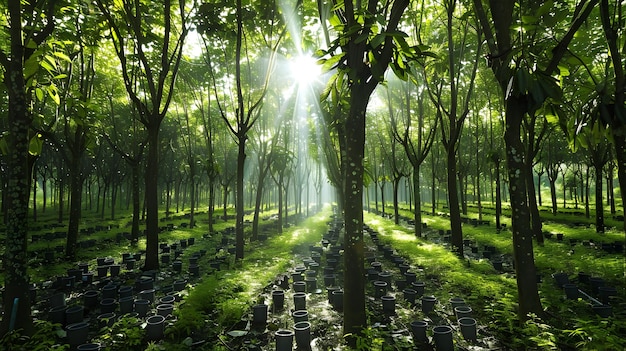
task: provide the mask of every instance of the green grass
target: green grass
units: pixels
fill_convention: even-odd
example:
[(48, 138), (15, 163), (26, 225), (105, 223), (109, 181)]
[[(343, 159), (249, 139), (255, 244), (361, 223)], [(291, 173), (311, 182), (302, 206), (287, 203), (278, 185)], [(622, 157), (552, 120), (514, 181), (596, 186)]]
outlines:
[[(279, 274), (284, 273), (292, 266), (294, 254), (308, 252), (309, 245), (319, 242), (327, 227), (326, 222), (330, 213), (328, 208), (320, 213), (303, 221), (300, 225), (289, 228), (281, 234), (272, 234), (266, 242), (257, 242), (247, 245), (244, 260), (236, 263), (229, 270), (216, 272), (206, 277), (191, 289), (178, 311), (178, 321), (168, 329), (169, 338), (163, 346), (167, 350), (185, 349), (181, 343), (191, 334), (200, 332), (213, 341), (222, 336), (224, 332), (235, 326), (254, 304), (264, 302), (261, 293), (264, 287), (272, 283)], [(220, 344), (214, 344), (212, 349), (223, 350)]]
[[(538, 286), (545, 313), (543, 316), (532, 316), (528, 322), (521, 325), (516, 315), (517, 303), (517, 289), (514, 275), (509, 273), (500, 274), (494, 270), (488, 260), (462, 260), (438, 245), (414, 237), (412, 229), (394, 225), (392, 221), (367, 213), (368, 224), (381, 232), (380, 236), (416, 264), (423, 266), (426, 274), (432, 277), (431, 281), (437, 283), (437, 289), (434, 293), (441, 300), (461, 292), (472, 307), (476, 306), (478, 321), (488, 326), (488, 331), (495, 333), (496, 338), (512, 349), (557, 349), (564, 346), (579, 349), (598, 349), (603, 350), (624, 349), (626, 342), (621, 336), (626, 330), (626, 321), (619, 315), (624, 313), (623, 308), (618, 305), (613, 308), (618, 313), (614, 318), (602, 319), (594, 314), (587, 301), (581, 299), (577, 301), (565, 300), (563, 291), (556, 287), (550, 275), (556, 272), (568, 272), (573, 279), (580, 271), (603, 277), (608, 285), (617, 287), (620, 301), (624, 301), (625, 277), (624, 255), (605, 253), (601, 250), (581, 245), (582, 240), (592, 240), (597, 243), (624, 240), (624, 233), (616, 229), (600, 235), (591, 227), (569, 225), (571, 219), (579, 216), (569, 214), (557, 216), (557, 220), (544, 221), (544, 231), (565, 234), (565, 241), (547, 240), (543, 246), (535, 245), (534, 252), (537, 269), (545, 281)], [(483, 219), (490, 219), (492, 224), (488, 226), (463, 225), (463, 238), (472, 240), (480, 245), (494, 245), (501, 254), (512, 255), (512, 239), (510, 231), (496, 231), (493, 220), (487, 212)], [(423, 220), (431, 230), (450, 229), (449, 219), (441, 216), (423, 215)], [(578, 240), (576, 247), (570, 247), (568, 239)], [(412, 217), (410, 212), (403, 208), (401, 215)], [(470, 213), (468, 217), (477, 218), (477, 213)], [(509, 224), (508, 218), (504, 217), (503, 222)]]

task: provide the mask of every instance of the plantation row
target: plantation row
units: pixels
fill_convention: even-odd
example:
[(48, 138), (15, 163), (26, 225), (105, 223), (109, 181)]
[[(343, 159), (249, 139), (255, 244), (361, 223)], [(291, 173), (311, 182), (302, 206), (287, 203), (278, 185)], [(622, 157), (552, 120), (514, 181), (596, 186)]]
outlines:
[[(331, 300), (332, 292), (342, 287), (345, 274), (354, 274), (354, 268), (345, 267), (343, 260), (343, 227), (327, 210), (279, 234), (269, 229), (267, 241), (250, 243), (246, 260), (235, 264), (232, 222), (217, 222), (220, 232), (206, 233), (207, 220), (199, 220), (195, 228), (180, 228), (180, 217), (164, 223), (160, 252), (161, 265), (159, 271), (143, 272), (139, 270), (142, 250), (111, 240), (99, 242), (98, 251), (84, 249), (82, 260), (74, 264), (58, 261), (48, 262), (48, 269), (37, 273), (57, 272), (38, 284), (36, 315), (48, 321), (53, 314), (51, 303), (60, 292), (66, 295), (66, 304), (56, 310), (66, 311), (85, 301), (89, 290), (108, 291), (115, 285), (115, 318), (101, 316), (102, 300), (82, 309), (89, 328), (89, 339), (105, 349), (145, 349), (188, 350), (192, 344), (194, 349), (213, 350), (255, 345), (263, 350), (274, 350), (277, 330), (292, 330), (296, 323), (291, 300), (298, 289), (304, 289), (312, 348), (321, 350), (331, 345), (345, 345), (341, 326), (343, 313), (337, 301)], [(545, 223), (547, 231), (564, 233), (565, 239), (552, 238), (536, 248), (539, 287), (546, 308), (543, 315), (533, 317), (521, 326), (517, 323), (514, 261), (511, 254), (510, 233), (507, 229), (496, 230), (487, 216), (481, 224), (469, 222), (464, 225), (466, 254), (462, 260), (450, 252), (447, 217), (424, 216), (424, 238), (414, 238), (411, 226), (404, 221), (399, 226), (378, 215), (365, 214), (367, 226), (365, 260), (368, 330), (360, 339), (364, 348), (407, 349), (417, 342), (423, 347), (439, 348), (433, 327), (451, 327), (453, 343), (460, 349), (520, 349), (554, 347), (562, 349), (619, 349), (623, 347), (624, 315), (623, 252), (605, 252), (597, 243), (618, 241), (620, 233), (596, 234), (593, 229)], [(451, 298), (462, 298), (465, 305), (471, 307), (471, 318), (477, 321), (476, 337), (464, 337)], [(56, 328), (66, 332), (68, 324), (58, 320), (56, 326), (41, 325), (42, 334), (34, 337), (23, 349), (39, 343), (50, 346), (68, 342), (67, 336), (58, 340)], [(147, 336), (147, 318), (164, 313), (163, 335), (155, 339)], [(255, 329), (253, 306), (268, 304), (265, 327)], [(272, 291), (284, 290), (285, 308), (274, 309)], [(129, 311), (125, 304), (129, 299), (121, 295), (125, 285), (132, 289), (134, 305)], [(607, 317), (601, 317), (592, 307), (599, 304), (612, 307)], [(139, 314), (138, 309), (143, 300), (152, 301), (148, 310)], [(416, 329), (421, 320), (427, 323), (426, 338)], [(425, 303), (431, 295), (436, 299), (432, 310), (424, 310)], [(315, 277), (308, 276), (312, 263), (320, 260)], [(303, 285), (296, 284), (293, 274), (301, 271)], [(95, 257), (106, 257), (109, 251), (113, 259), (106, 264)], [(82, 278), (70, 281), (69, 277), (79, 271)], [(333, 261), (336, 270), (332, 273), (325, 269)], [(165, 301), (174, 307), (170, 310), (162, 311)], [(98, 272), (103, 265), (108, 267), (105, 273)], [(275, 224), (269, 221), (264, 226), (271, 228)], [(119, 272), (113, 273), (112, 267), (118, 265)], [(572, 294), (571, 285), (575, 285), (576, 293)], [(166, 300), (171, 294), (176, 301)]]

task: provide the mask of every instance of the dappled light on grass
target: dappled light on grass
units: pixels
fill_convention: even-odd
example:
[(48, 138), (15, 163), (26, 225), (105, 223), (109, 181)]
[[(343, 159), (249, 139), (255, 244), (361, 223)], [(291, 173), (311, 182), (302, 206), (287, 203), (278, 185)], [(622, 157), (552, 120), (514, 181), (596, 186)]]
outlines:
[(287, 240), (286, 240), (288, 244), (295, 244), (302, 240), (302, 238), (306, 236), (307, 233), (309, 233), (308, 229), (301, 228), (303, 229), (298, 229), (293, 231)]
[(415, 242), (416, 238), (414, 234), (408, 233), (401, 231), (397, 230), (393, 230), (392, 233), (394, 240), (405, 242)]

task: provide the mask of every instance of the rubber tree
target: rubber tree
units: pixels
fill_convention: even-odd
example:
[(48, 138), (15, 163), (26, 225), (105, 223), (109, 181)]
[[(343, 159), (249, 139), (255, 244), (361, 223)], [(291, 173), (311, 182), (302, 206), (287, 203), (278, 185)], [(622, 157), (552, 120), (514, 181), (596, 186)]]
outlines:
[(189, 227), (192, 228), (195, 226), (195, 216), (197, 193), (196, 185), (199, 177), (198, 173), (201, 162), (198, 153), (198, 141), (199, 137), (196, 133), (199, 128), (199, 119), (196, 115), (191, 115), (190, 107), (192, 95), (191, 90), (196, 89), (191, 87), (183, 82), (178, 88), (182, 92), (182, 96), (175, 108), (178, 124), (177, 128), (180, 132), (178, 136), (182, 145), (182, 149), (185, 155), (185, 159), (186, 163), (184, 167), (188, 174), (189, 184), (189, 196), (190, 200), (189, 219)]
[(548, 179), (550, 187), (552, 214), (556, 217), (558, 209), (556, 183), (566, 157), (563, 145), (566, 143), (557, 135), (557, 131), (552, 130), (547, 137), (546, 144), (543, 150), (543, 156), (542, 158)]
[[(592, 103), (583, 105), (583, 108), (579, 108), (576, 113), (580, 119), (590, 119), (596, 122), (588, 125), (583, 128), (576, 134), (574, 143), (578, 146), (573, 150), (584, 153), (584, 157), (587, 168), (594, 170), (595, 182), (595, 225), (597, 233), (604, 233), (605, 229), (603, 191), (603, 171), (611, 156), (611, 146), (608, 139), (610, 133), (600, 121), (598, 117), (586, 117), (580, 116), (580, 114), (595, 113), (599, 113), (599, 110), (595, 108), (596, 104)], [(589, 105), (594, 106), (591, 111), (585, 110), (585, 106), (589, 107)]]
[[(155, 270), (159, 268), (158, 250), (159, 226), (158, 214), (159, 200), (158, 182), (159, 166), (159, 135), (161, 124), (167, 113), (174, 94), (174, 87), (182, 55), (184, 43), (189, 30), (188, 12), (189, 8), (186, 0), (165, 0), (156, 5), (152, 2), (143, 0), (124, 0), (113, 3), (95, 0), (110, 30), (109, 38), (113, 45), (121, 66), (120, 68), (127, 94), (138, 111), (138, 117), (147, 132), (147, 147), (145, 177), (146, 243), (146, 257), (143, 270)], [(136, 71), (140, 72), (134, 80)]]
[(538, 112), (532, 112), (523, 120), (522, 124), (524, 131), (522, 137), (525, 148), (525, 166), (527, 190), (529, 208), (531, 220), (531, 227), (534, 237), (539, 245), (544, 243), (542, 228), (542, 223), (537, 202), (537, 192), (534, 184), (533, 169), (538, 162), (536, 159), (541, 148), (541, 144), (549, 129), (548, 120), (542, 116), (538, 116)]
[[(529, 4), (515, 0), (473, 0), (474, 10), (486, 39), (488, 47), (487, 61), (501, 90), (505, 103), (505, 149), (512, 217), (513, 254), (515, 262), (518, 297), (518, 314), (520, 321), (527, 320), (529, 312), (541, 315), (543, 311), (538, 292), (532, 240), (527, 199), (526, 174), (524, 170), (524, 149), (521, 141), (522, 121), (530, 110), (542, 105), (548, 97), (558, 101), (561, 97), (561, 91), (554, 76), (559, 74), (558, 64), (566, 53), (569, 44), (577, 31), (585, 21), (599, 0), (588, 0), (578, 1), (574, 6), (571, 2), (559, 3), (555, 12), (555, 1), (538, 2)], [(542, 40), (548, 32), (551, 36), (550, 40)]]
[(39, 71), (45, 48), (44, 44), (51, 36), (55, 28), (55, 17), (59, 6), (56, 1), (25, 2), (18, 0), (10, 0), (3, 3), (0, 7), (7, 21), (3, 27), (1, 34), (5, 43), (0, 50), (0, 63), (3, 69), (3, 80), (8, 96), (8, 133), (3, 136), (0, 147), (6, 156), (5, 180), (7, 184), (5, 189), (3, 203), (6, 209), (6, 231), (4, 257), (4, 288), (2, 304), (5, 315), (0, 326), (0, 334), (4, 335), (8, 330), (21, 329), (27, 334), (33, 333), (27, 264), (28, 206), (32, 165), (35, 152), (31, 153), (31, 146), (33, 114), (31, 108), (33, 90), (55, 94), (54, 86), (37, 86), (34, 79)]
[[(415, 92), (416, 96), (411, 93), (411, 86), (416, 85), (416, 81), (412, 78), (411, 83), (405, 83), (401, 85), (403, 94), (401, 101), (404, 108), (398, 117), (392, 113), (390, 123), (395, 141), (401, 144), (412, 167), (412, 180), (414, 211), (414, 232), (417, 237), (422, 237), (421, 190), (421, 184), (420, 180), (421, 166), (428, 155), (435, 139), (437, 127), (437, 119), (429, 121), (425, 112), (424, 99), (425, 90)], [(417, 114), (415, 117), (411, 102), (417, 100)], [(415, 119), (417, 120), (417, 128), (414, 127)], [(432, 189), (433, 195), (436, 189)]]
[(270, 167), (270, 174), (277, 188), (278, 196), (278, 212), (277, 229), (278, 233), (282, 233), (285, 221), (287, 220), (287, 215), (285, 209), (286, 197), (287, 187), (288, 189), (287, 179), (292, 176), (293, 168), (293, 164), (295, 161), (295, 156), (292, 150), (289, 149), (287, 138), (283, 137), (282, 140), (284, 144), (278, 146), (273, 150), (272, 161)]
[(188, 85), (188, 90), (193, 99), (193, 103), (197, 114), (201, 124), (202, 135), (204, 150), (199, 160), (200, 171), (204, 172), (207, 177), (208, 183), (208, 233), (214, 233), (214, 218), (216, 187), (220, 171), (220, 166), (217, 162), (215, 152), (216, 128), (217, 114), (213, 112), (214, 105), (212, 105), (211, 94), (209, 88), (197, 88), (203, 86), (202, 82), (207, 75), (204, 68), (199, 71), (192, 71), (190, 75), (185, 76), (185, 81)]
[[(123, 86), (119, 89), (112, 88), (109, 90), (100, 92), (107, 100), (106, 105), (108, 106), (107, 117), (103, 117), (103, 123), (99, 123), (103, 129), (100, 134), (114, 151), (122, 158), (130, 169), (131, 204), (132, 210), (131, 232), (130, 241), (134, 245), (138, 242), (140, 234), (140, 229), (139, 225), (141, 208), (140, 183), (142, 172), (141, 167), (147, 140), (145, 134), (139, 125), (138, 119), (135, 115), (138, 111), (132, 104), (128, 106), (121, 106), (117, 103), (115, 98), (119, 91), (125, 91)], [(129, 120), (118, 117), (126, 113), (134, 117)], [(116, 85), (110, 84), (113, 88)]]
[(58, 81), (60, 103), (57, 108), (54, 119), (41, 132), (56, 148), (67, 166), (67, 171), (70, 181), (70, 203), (65, 255), (68, 260), (75, 260), (79, 233), (79, 226), (82, 215), (82, 202), (84, 182), (89, 173), (89, 164), (90, 150), (93, 146), (96, 138), (94, 131), (95, 122), (98, 112), (96, 108), (99, 104), (94, 98), (94, 91), (96, 83), (96, 70), (99, 40), (102, 34), (96, 24), (97, 19), (87, 6), (78, 6), (71, 16), (66, 16), (65, 21), (57, 26), (57, 35), (73, 42), (74, 46), (69, 46), (62, 52), (56, 54), (57, 77), (62, 77)]
[[(236, 0), (233, 7), (226, 7), (221, 3), (203, 3), (195, 17), (200, 32), (207, 42), (214, 39), (222, 43), (224, 48), (222, 53), (205, 52), (210, 67), (216, 100), (222, 119), (236, 141), (238, 154), (235, 184), (235, 205), (236, 211), (235, 230), (236, 244), (235, 257), (238, 261), (244, 258), (244, 177), (247, 154), (246, 147), (250, 132), (260, 117), (260, 109), (267, 93), (270, 75), (274, 68), (277, 50), (286, 33), (286, 27), (278, 9), (277, 1), (256, 2), (249, 6), (243, 6), (242, 0)], [(218, 88), (215, 72), (219, 70), (231, 74), (233, 82), (229, 82), (229, 87)], [(253, 69), (258, 53), (268, 54), (269, 58), (264, 70)], [(252, 40), (246, 38), (256, 35), (261, 35)], [(261, 17), (264, 21), (257, 21), (255, 16)], [(254, 43), (262, 43), (260, 47), (254, 47)], [(224, 37), (228, 40), (222, 41), (219, 37)], [(229, 68), (232, 63), (234, 69)], [(230, 50), (234, 50), (234, 56)]]
[[(446, 154), (448, 207), (450, 216), (451, 236), (451, 243), (454, 251), (459, 257), (463, 257), (463, 238), (457, 176), (460, 170), (458, 160), (458, 145), (464, 123), (470, 112), (470, 103), (474, 90), (482, 44), (481, 31), (472, 32), (472, 16), (467, 16), (468, 11), (462, 4), (455, 0), (445, 0), (444, 5), (446, 25), (445, 37), (438, 39), (443, 41), (445, 46), (441, 53), (441, 62), (437, 62), (424, 68), (424, 78), (431, 102), (436, 107), (441, 140)], [(468, 66), (465, 62), (472, 62)]]
[[(617, 160), (618, 177), (622, 202), (622, 210), (626, 213), (626, 79), (625, 66), (626, 46), (619, 44), (624, 42), (624, 38), (623, 25), (626, 14), (624, 8), (624, 4), (617, 1), (611, 3), (607, 0), (600, 0), (600, 7), (601, 20), (610, 58), (612, 63), (614, 84), (613, 89), (614, 93), (613, 98), (603, 102), (601, 111), (603, 119), (610, 128), (614, 146), (614, 153)], [(623, 221), (623, 230), (626, 234), (626, 221)]]
[[(390, 168), (391, 179), (393, 190), (394, 224), (400, 224), (399, 205), (399, 189), (401, 180), (410, 175), (409, 168), (410, 164), (407, 157), (402, 144), (397, 143), (395, 139), (395, 129), (392, 122), (394, 113), (389, 95), (389, 91), (387, 88), (387, 111), (389, 116), (389, 120), (385, 119), (384, 122), (386, 125), (383, 130), (387, 132), (386, 135), (382, 135), (381, 137), (389, 140), (389, 149), (385, 146), (381, 148), (382, 156), (389, 161), (388, 165)], [(381, 147), (383, 144), (381, 141)]]
[(54, 123), (59, 127), (57, 132), (45, 133), (46, 137), (50, 139), (59, 151), (65, 162), (70, 179), (70, 199), (69, 218), (65, 254), (68, 260), (74, 260), (76, 255), (79, 227), (82, 215), (82, 204), (83, 186), (86, 175), (86, 165), (90, 144), (93, 144), (94, 136), (92, 131), (94, 114), (91, 101), (95, 74), (95, 53), (92, 45), (91, 49), (85, 47), (84, 43), (80, 42), (78, 51), (67, 67), (67, 77), (60, 85), (61, 91), (61, 102), (57, 113), (59, 120)]
[(370, 97), (375, 89), (384, 78), (384, 73), (390, 65), (399, 76), (406, 76), (408, 62), (421, 56), (421, 48), (409, 46), (405, 40), (405, 35), (399, 31), (401, 19), (409, 4), (409, 0), (379, 1), (372, 0), (367, 2), (355, 1), (333, 2), (326, 7), (321, 5), (321, 18), (328, 18), (328, 22), (334, 29), (337, 36), (328, 49), (324, 51), (324, 67), (329, 68), (337, 68), (337, 73), (330, 78), (328, 88), (322, 98), (326, 99), (332, 90), (342, 89), (347, 81), (348, 92), (346, 96), (348, 113), (335, 122), (343, 134), (344, 140), (341, 151), (341, 163), (343, 170), (343, 205), (345, 229), (344, 260), (346, 272), (344, 286), (344, 310), (343, 331), (350, 345), (355, 346), (357, 337), (367, 325), (365, 309), (364, 248), (363, 235), (363, 189), (366, 112)]

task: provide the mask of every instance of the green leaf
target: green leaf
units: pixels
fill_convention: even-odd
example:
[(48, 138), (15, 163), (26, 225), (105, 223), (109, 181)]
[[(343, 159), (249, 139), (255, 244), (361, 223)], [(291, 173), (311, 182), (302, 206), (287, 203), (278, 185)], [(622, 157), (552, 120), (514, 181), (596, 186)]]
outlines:
[(43, 101), (44, 97), (44, 92), (41, 88), (37, 87), (35, 90), (36, 98), (37, 96), (38, 101)]
[(384, 41), (386, 36), (383, 34), (377, 34), (370, 42), (371, 47), (374, 48), (378, 48)]
[(524, 94), (528, 91), (529, 87), (529, 82), (531, 78), (530, 74), (524, 69), (518, 69), (515, 74), (516, 79), (517, 83), (517, 88), (519, 92), (519, 93)]
[(342, 22), (341, 21), (337, 15), (334, 15), (330, 17), (329, 20), (330, 25), (335, 28), (343, 26)]
[(70, 57), (65, 54), (66, 53), (60, 52), (53, 52), (53, 55), (59, 58), (68, 62), (72, 62), (71, 61)]
[(355, 39), (355, 43), (361, 43), (367, 40), (369, 36), (369, 33), (365, 32), (363, 32)]
[(29, 49), (35, 49), (37, 48), (37, 44), (33, 39), (29, 39), (26, 44), (25, 47)]
[(42, 61), (40, 64), (41, 66), (49, 72), (50, 72), (54, 71), (54, 67), (49, 63), (45, 61)]
[(58, 91), (55, 85), (49, 85), (47, 88), (48, 95), (50, 96), (57, 105), (60, 105), (60, 96), (58, 95)]
[(341, 53), (337, 54), (326, 60), (324, 62), (322, 66), (322, 70), (323, 72), (327, 72), (331, 70), (336, 67), (341, 60), (342, 60), (345, 55), (344, 51)]
[(30, 139), (29, 146), (29, 154), (35, 156), (40, 155), (43, 147), (43, 140), (42, 135), (38, 133)]

